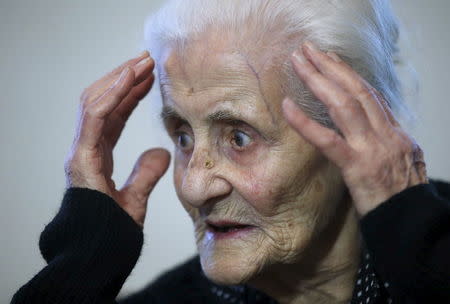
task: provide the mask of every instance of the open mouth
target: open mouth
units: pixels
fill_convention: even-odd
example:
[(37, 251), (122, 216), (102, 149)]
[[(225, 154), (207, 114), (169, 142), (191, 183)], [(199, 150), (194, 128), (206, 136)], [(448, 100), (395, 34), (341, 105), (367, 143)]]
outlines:
[(206, 221), (209, 230), (213, 232), (220, 233), (227, 233), (241, 231), (245, 229), (253, 228), (254, 226), (244, 224), (227, 222), (214, 222)]

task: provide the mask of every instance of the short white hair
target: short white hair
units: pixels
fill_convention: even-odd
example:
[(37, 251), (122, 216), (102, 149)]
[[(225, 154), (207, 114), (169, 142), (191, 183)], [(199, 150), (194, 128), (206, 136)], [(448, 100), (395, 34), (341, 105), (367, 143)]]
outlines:
[(177, 48), (181, 52), (186, 44), (196, 36), (214, 30), (232, 34), (238, 43), (246, 42), (251, 47), (262, 47), (269, 51), (273, 57), (272, 63), (279, 65), (287, 83), (283, 93), (292, 98), (314, 119), (327, 126), (334, 127), (325, 106), (316, 100), (303, 86), (295, 75), (289, 59), (292, 52), (305, 40), (312, 41), (323, 50), (335, 52), (385, 97), (397, 118), (406, 122), (411, 117), (401, 95), (401, 87), (396, 70), (396, 65), (399, 61), (397, 44), (399, 36), (399, 26), (388, 0), (169, 0), (164, 6), (148, 19), (145, 25), (145, 40), (146, 46), (158, 64), (163, 51), (169, 48)]

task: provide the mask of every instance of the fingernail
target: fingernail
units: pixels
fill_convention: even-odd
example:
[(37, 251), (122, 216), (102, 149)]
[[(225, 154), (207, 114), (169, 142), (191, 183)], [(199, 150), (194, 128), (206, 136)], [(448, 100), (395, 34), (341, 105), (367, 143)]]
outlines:
[(342, 58), (341, 60), (340, 57), (335, 53), (331, 51), (328, 51), (327, 54), (328, 56), (336, 62), (338, 62), (336, 63), (342, 62)]
[(136, 67), (144, 66), (145, 65), (149, 62), (150, 62), (150, 57), (147, 57), (143, 59), (136, 64)]
[(304, 64), (306, 62), (306, 58), (304, 56), (303, 51), (302, 53), (301, 49), (297, 49), (297, 51), (296, 49), (292, 55), (293, 59), (300, 64)]
[(303, 45), (306, 48), (310, 51), (312, 52), (316, 52), (318, 51), (318, 47), (317, 49), (316, 45), (309, 41), (305, 41)]
[(287, 97), (283, 100), (283, 104), (282, 105), (286, 113), (291, 112), (295, 109), (296, 105), (289, 97)]
[(146, 55), (149, 55), (149, 52), (146, 50), (145, 50), (141, 53), (140, 54), (138, 57), (142, 57)]
[(119, 77), (113, 85), (114, 86), (116, 86), (118, 84), (126, 77), (130, 70), (130, 68), (128, 65), (121, 73)]

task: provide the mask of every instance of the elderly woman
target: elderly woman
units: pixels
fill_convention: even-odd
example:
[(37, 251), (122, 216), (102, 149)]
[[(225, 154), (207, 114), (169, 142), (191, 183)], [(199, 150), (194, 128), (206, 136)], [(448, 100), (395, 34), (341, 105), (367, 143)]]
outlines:
[(119, 303), (450, 303), (450, 205), (448, 184), (428, 182), (422, 151), (397, 121), (405, 114), (395, 69), (398, 30), (387, 0), (351, 0), (341, 1), (295, 0), (262, 1), (179, 0), (170, 2), (146, 23), (146, 39), (153, 58), (146, 52), (120, 66), (85, 90), (82, 95), (79, 127), (66, 166), (67, 188), (60, 211), (41, 235), (40, 248), (48, 265), (16, 293), (13, 303), (113, 303), (122, 285), (138, 259), (142, 244), (142, 231), (149, 194), (169, 165), (169, 153), (162, 149), (152, 149), (142, 154), (125, 185), (119, 190), (111, 178), (113, 165), (112, 151), (128, 118), (138, 103), (149, 91), (154, 81), (153, 70), (156, 63), (163, 104), (162, 117), (168, 133), (175, 143), (174, 185), (179, 199), (193, 221), (199, 255), (165, 274), (142, 291)]

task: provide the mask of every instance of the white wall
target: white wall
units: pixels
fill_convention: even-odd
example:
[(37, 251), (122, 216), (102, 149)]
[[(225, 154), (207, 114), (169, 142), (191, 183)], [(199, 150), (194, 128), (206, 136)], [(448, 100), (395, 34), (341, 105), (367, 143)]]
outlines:
[[(64, 188), (63, 160), (72, 140), (79, 96), (83, 88), (123, 61), (139, 53), (144, 19), (162, 0), (137, 0), (130, 2), (114, 0), (74, 1), (40, 0), (0, 0), (0, 191), (1, 195), (0, 258), (0, 303), (7, 303), (16, 289), (27, 281), (44, 266), (37, 244), (40, 232), (57, 211)], [(450, 111), (450, 101), (447, 97), (450, 65), (447, 55), (450, 44), (448, 13), (450, 4), (447, 0), (396, 0), (394, 4), (410, 33), (410, 44), (415, 46), (406, 51), (421, 76), (420, 123), (415, 135), (425, 152), (430, 176), (450, 180), (450, 162), (446, 157), (450, 151), (448, 122)], [(145, 230), (146, 242), (139, 262), (123, 289), (124, 294), (139, 289), (163, 270), (186, 258), (195, 252), (190, 221), (178, 203), (172, 187), (172, 175), (170, 171), (163, 179), (152, 195)], [(163, 134), (157, 116), (159, 104), (156, 91), (138, 107), (131, 118), (115, 152), (116, 168), (115, 177), (119, 184), (124, 181), (140, 152), (150, 147), (162, 145), (171, 149), (170, 143)]]

